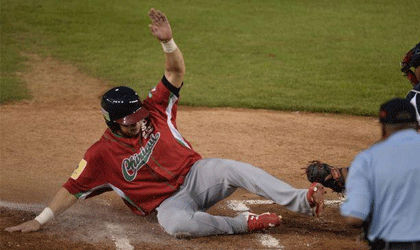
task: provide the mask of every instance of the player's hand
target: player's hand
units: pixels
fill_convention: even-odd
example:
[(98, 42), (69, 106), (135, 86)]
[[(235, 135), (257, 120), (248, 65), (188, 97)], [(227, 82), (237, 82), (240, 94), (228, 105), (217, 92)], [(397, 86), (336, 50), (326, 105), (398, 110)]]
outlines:
[(38, 221), (34, 220), (29, 220), (31, 221), (28, 221), (16, 226), (7, 228), (5, 230), (9, 232), (11, 232), (20, 231), (24, 233), (37, 231), (41, 228), (41, 224)]
[(172, 39), (172, 31), (169, 23), (165, 15), (159, 11), (158, 11), (153, 8), (148, 13), (150, 18), (152, 22), (149, 26), (151, 33), (158, 39), (163, 42), (168, 41)]

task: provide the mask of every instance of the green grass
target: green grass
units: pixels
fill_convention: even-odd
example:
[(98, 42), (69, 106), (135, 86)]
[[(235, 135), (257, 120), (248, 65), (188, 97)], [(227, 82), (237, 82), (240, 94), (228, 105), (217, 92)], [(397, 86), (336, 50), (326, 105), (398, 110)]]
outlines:
[(10, 101), (19, 101), (19, 100), (31, 98), (31, 95), (26, 87), (26, 83), (19, 79), (16, 75), (16, 73), (24, 70), (24, 66), (23, 63), (24, 59), (19, 53), (20, 50), (12, 44), (7, 44), (8, 40), (5, 35), (3, 35), (5, 28), (2, 20), (2, 24), (1, 55), (1, 68), (0, 95), (0, 103), (4, 103)]
[[(399, 70), (399, 62), (408, 49), (418, 43), (418, 11), (420, 2), (415, 1), (405, 5), (393, 0), (314, 0), (288, 1), (284, 0), (214, 1), (195, 0), (187, 1), (156, 1), (152, 3), (130, 0), (113, 0), (99, 1), (77, 0), (62, 1), (54, 0), (1, 0), (2, 35), (1, 102), (23, 98), (30, 98), (24, 84), (14, 77), (14, 72), (24, 70), (21, 65), (25, 59), (20, 52), (51, 56), (76, 65), (87, 74), (110, 81), (116, 85), (122, 84), (132, 86), (144, 96), (156, 83), (163, 73), (163, 53), (160, 45), (148, 30), (148, 10), (152, 7), (164, 11), (170, 20), (174, 33), (174, 39), (184, 54), (187, 70), (180, 104), (194, 106), (259, 108), (279, 110), (296, 110), (343, 113), (359, 115), (376, 115), (379, 104), (393, 96), (404, 96), (411, 87)], [(10, 92), (6, 89), (17, 89), (21, 91)]]

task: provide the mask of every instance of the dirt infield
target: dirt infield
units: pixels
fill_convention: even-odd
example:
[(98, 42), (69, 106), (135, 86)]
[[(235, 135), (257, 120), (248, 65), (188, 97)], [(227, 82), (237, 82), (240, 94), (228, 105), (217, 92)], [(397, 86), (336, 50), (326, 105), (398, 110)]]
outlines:
[[(4, 232), (5, 228), (32, 218), (39, 213), (72, 172), (89, 146), (99, 139), (106, 127), (99, 111), (99, 97), (108, 87), (106, 83), (86, 76), (74, 66), (58, 62), (50, 58), (32, 57), (28, 64), (33, 70), (20, 75), (28, 84), (34, 95), (34, 100), (0, 106), (1, 131), (0, 220), (0, 249), (304, 249), (368, 249), (358, 238), (361, 231), (344, 227), (336, 201), (341, 197), (328, 190), (325, 198), (330, 201), (322, 218), (314, 218), (290, 212), (275, 204), (246, 204), (248, 208), (257, 213), (269, 211), (282, 214), (284, 222), (282, 226), (266, 232), (237, 235), (204, 237), (189, 239), (176, 239), (164, 233), (156, 221), (155, 215), (140, 217), (132, 214), (119, 197), (112, 193), (79, 202), (63, 214), (54, 219), (38, 232), (26, 234)], [(248, 162), (299, 188), (307, 188), (309, 183), (301, 170), (309, 160), (320, 159), (336, 166), (346, 166), (360, 150), (365, 149), (379, 138), (379, 126), (375, 118), (295, 112), (281, 112), (261, 110), (190, 108), (180, 106), (177, 125), (180, 131), (204, 157), (228, 158)], [(242, 202), (262, 199), (241, 189), (227, 199), (217, 204), (208, 212), (220, 215), (234, 215), (239, 212), (231, 208), (229, 201)]]

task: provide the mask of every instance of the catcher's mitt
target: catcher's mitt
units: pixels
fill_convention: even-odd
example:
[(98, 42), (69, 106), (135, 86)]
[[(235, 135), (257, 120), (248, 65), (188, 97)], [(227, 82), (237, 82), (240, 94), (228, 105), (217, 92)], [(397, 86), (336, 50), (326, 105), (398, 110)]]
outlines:
[(417, 44), (417, 45), (413, 47), (410, 51), (407, 52), (403, 59), (401, 63), (401, 70), (408, 79), (412, 84), (414, 86), (419, 83), (419, 79), (417, 79), (415, 73), (411, 70), (411, 66), (412, 67), (416, 68), (420, 66), (420, 43)]
[(308, 179), (311, 183), (316, 182), (321, 183), (325, 187), (331, 188), (334, 192), (343, 193), (345, 189), (345, 180), (342, 173), (342, 169), (333, 167), (325, 163), (318, 161), (310, 161), (306, 169), (306, 174)]

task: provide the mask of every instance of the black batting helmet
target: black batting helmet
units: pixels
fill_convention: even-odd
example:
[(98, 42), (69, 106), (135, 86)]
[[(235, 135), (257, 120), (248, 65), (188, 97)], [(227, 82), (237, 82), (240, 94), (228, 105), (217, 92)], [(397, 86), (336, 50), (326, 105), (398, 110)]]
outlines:
[(119, 128), (118, 124), (125, 125), (129, 125), (137, 122), (143, 119), (149, 115), (148, 110), (144, 108), (140, 99), (137, 93), (132, 89), (128, 87), (124, 86), (120, 86), (111, 89), (104, 94), (101, 101), (102, 112), (106, 122), (109, 127), (113, 130), (118, 130)]

